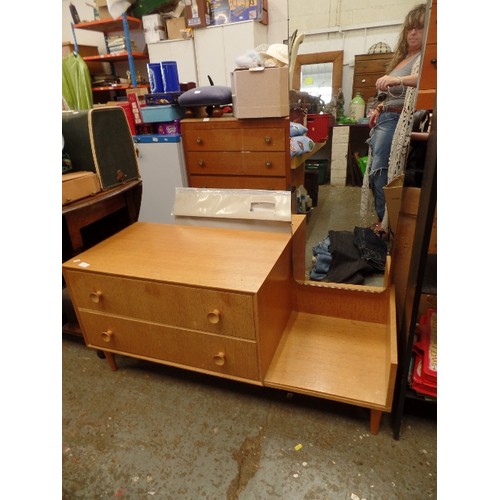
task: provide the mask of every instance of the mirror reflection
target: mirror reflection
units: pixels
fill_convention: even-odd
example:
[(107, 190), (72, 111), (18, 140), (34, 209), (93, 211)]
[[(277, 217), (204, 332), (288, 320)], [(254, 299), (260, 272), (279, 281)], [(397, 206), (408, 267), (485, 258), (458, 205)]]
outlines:
[(300, 85), (300, 90), (319, 97), (324, 102), (330, 102), (332, 95), (332, 79), (333, 63), (322, 63), (320, 64), (310, 64), (301, 66)]
[[(376, 269), (350, 279), (331, 270), (321, 253), (332, 236), (342, 248), (364, 243), (377, 219), (373, 204), (366, 200), (367, 181), (364, 177), (368, 155), (368, 139), (369, 135), (368, 112), (376, 102), (377, 91), (374, 83), (386, 73), (387, 66), (397, 45), (406, 14), (415, 7), (416, 2), (403, 0), (395, 5), (389, 2), (371, 9), (364, 6), (357, 8), (351, 4), (334, 0), (325, 0), (313, 8), (300, 0), (289, 0), (289, 34), (296, 33), (296, 38), (300, 38), (300, 45), (295, 48), (298, 57), (290, 61), (290, 77), (291, 99), (296, 98), (294, 91), (310, 95), (303, 100), (322, 104), (312, 112), (331, 115), (327, 137), (322, 146), (304, 160), (304, 185), (310, 198), (311, 210), (307, 212), (307, 222), (303, 265), (297, 267), (296, 279), (319, 286), (338, 286), (338, 282), (380, 287), (385, 286), (384, 272)], [(354, 113), (355, 106), (353, 100), (359, 91), (362, 102), (361, 115)], [(316, 60), (326, 53), (336, 54), (335, 60)], [(380, 240), (382, 245), (390, 254), (390, 241)], [(294, 117), (291, 110), (291, 120), (297, 121)], [(293, 44), (291, 52), (293, 59), (294, 49)], [(296, 104), (291, 101), (291, 109)]]

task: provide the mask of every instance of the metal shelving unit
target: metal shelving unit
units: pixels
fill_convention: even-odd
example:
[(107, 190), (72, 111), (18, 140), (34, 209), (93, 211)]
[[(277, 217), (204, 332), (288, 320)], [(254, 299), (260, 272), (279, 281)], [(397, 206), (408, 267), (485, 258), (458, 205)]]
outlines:
[[(138, 85), (134, 60), (148, 60), (148, 55), (141, 52), (136, 52), (132, 51), (130, 36), (130, 30), (141, 29), (143, 20), (122, 14), (121, 19), (107, 19), (80, 23), (72, 25), (72, 30), (74, 39), (75, 51), (79, 51), (75, 29), (79, 29), (91, 31), (95, 31), (103, 33), (105, 39), (107, 54), (83, 57), (86, 62), (106, 62), (111, 64), (113, 75), (114, 71), (113, 63), (128, 61), (130, 73), (131, 85), (112, 85), (93, 88), (93, 91), (107, 91), (125, 90), (129, 88), (144, 87), (148, 85)], [(108, 40), (108, 34), (123, 31), (125, 40), (126, 50), (118, 53), (109, 53)]]

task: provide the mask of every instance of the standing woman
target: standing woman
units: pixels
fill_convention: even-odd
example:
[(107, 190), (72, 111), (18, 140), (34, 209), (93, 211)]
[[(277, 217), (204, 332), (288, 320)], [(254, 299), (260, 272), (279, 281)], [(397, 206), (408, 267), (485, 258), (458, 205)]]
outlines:
[(379, 222), (372, 227), (376, 234), (383, 236), (385, 232), (381, 225), (385, 212), (385, 197), (383, 189), (387, 184), (389, 161), (394, 133), (404, 106), (406, 94), (408, 87), (416, 88), (418, 81), (418, 74), (412, 71), (416, 61), (420, 59), (424, 29), (426, 9), (425, 4), (421, 4), (410, 11), (406, 16), (394, 55), (388, 67), (388, 73), (377, 80), (378, 102), (372, 110), (369, 120), (370, 134), (368, 141), (370, 151), (369, 176), (369, 184), (373, 193), (375, 209)]

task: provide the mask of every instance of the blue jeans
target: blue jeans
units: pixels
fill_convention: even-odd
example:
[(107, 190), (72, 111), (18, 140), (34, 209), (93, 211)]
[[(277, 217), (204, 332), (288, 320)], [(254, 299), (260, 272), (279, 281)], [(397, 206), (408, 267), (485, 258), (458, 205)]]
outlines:
[(388, 168), (392, 142), (395, 130), (400, 117), (400, 113), (385, 112), (380, 114), (377, 124), (371, 129), (369, 138), (367, 142), (369, 146), (371, 154), (371, 159), (369, 175), (370, 179), (370, 184), (374, 197), (375, 210), (380, 221), (382, 221), (385, 211), (385, 197), (383, 187), (387, 185)]

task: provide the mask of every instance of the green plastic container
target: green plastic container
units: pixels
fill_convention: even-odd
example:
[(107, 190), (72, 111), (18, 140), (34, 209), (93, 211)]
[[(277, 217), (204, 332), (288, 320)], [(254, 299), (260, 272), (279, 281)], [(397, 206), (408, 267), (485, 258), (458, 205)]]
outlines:
[(363, 156), (365, 157), (361, 157), (357, 158), (357, 162), (361, 172), (364, 177), (365, 173), (367, 165), (368, 160), (368, 156)]
[(310, 159), (305, 161), (305, 170), (314, 170), (318, 171), (318, 184), (325, 184), (328, 180), (328, 171), (329, 159)]

